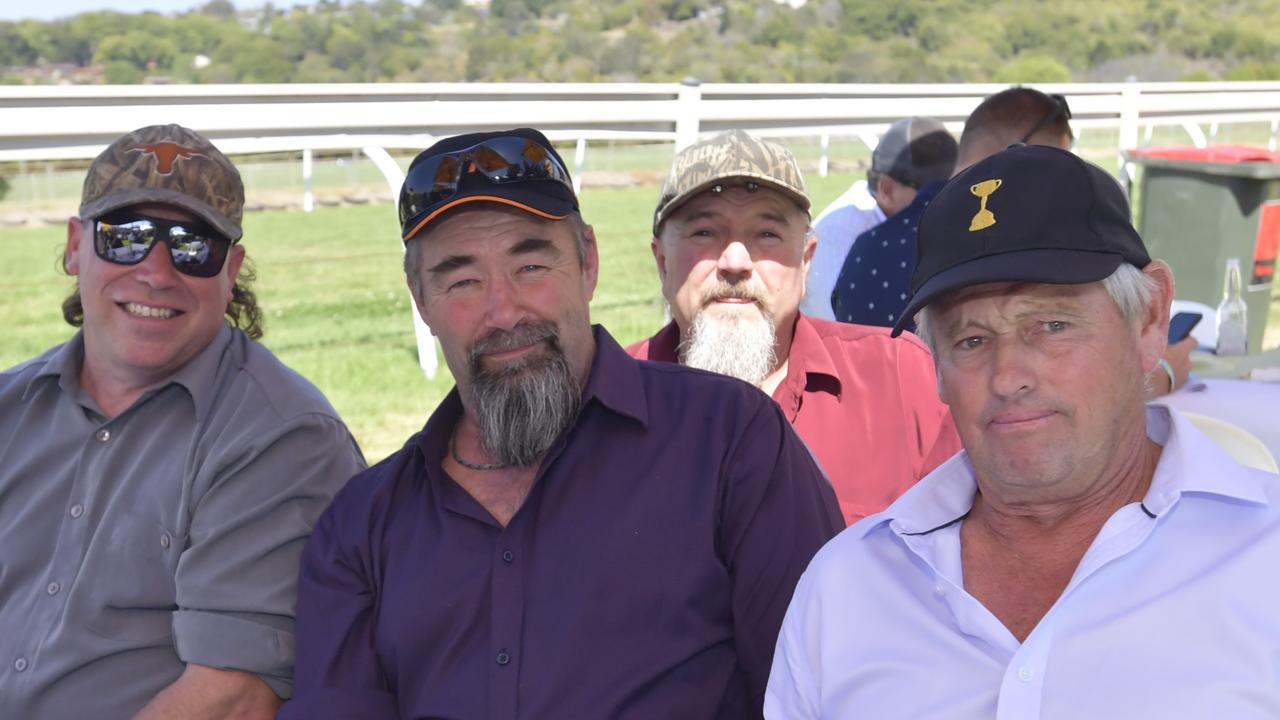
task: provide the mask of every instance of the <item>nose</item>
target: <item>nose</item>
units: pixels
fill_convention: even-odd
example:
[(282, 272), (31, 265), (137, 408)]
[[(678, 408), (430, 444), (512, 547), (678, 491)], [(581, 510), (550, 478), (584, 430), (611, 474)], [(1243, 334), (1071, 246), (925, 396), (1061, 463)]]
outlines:
[(727, 282), (732, 283), (740, 282), (749, 278), (753, 268), (753, 262), (750, 251), (742, 241), (732, 239), (723, 249), (717, 261), (717, 271), (720, 277)]
[(518, 294), (510, 278), (498, 277), (488, 284), (486, 296), (485, 319), (488, 326), (505, 330), (512, 330), (524, 316), (520, 306)]
[(993, 356), (994, 365), (991, 377), (992, 392), (999, 397), (1010, 398), (1033, 390), (1036, 385), (1035, 359), (1033, 349), (1016, 337), (1003, 337), (995, 341)]
[(159, 240), (143, 260), (135, 268), (133, 275), (136, 280), (145, 284), (154, 289), (162, 289), (174, 286), (179, 282), (177, 271), (173, 264), (168, 244)]

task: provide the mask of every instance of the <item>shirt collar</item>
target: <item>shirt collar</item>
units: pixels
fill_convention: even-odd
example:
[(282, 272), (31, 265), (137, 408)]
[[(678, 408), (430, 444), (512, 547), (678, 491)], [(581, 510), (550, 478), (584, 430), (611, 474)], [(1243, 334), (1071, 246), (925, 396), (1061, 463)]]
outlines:
[(1269, 505), (1266, 489), (1259, 474), (1239, 471), (1238, 464), (1224, 449), (1198, 429), (1186, 417), (1161, 405), (1149, 405), (1147, 409), (1148, 437), (1164, 446), (1149, 489), (1142, 504), (1148, 511), (1158, 516), (1174, 506), (1184, 494), (1210, 495), (1262, 505)]
[[(1159, 405), (1148, 405), (1146, 414), (1147, 436), (1164, 447), (1142, 505), (1149, 513), (1158, 516), (1169, 510), (1185, 494), (1205, 494), (1264, 505), (1268, 504), (1267, 493), (1258, 474), (1236, 471), (1238, 463), (1183, 416)], [(924, 534), (960, 520), (969, 512), (977, 489), (972, 466), (966, 452), (962, 450), (920, 481), (884, 511), (860, 523), (860, 537), (864, 537), (877, 527), (888, 523), (897, 534)]]
[(232, 339), (232, 330), (225, 322), (217, 334), (209, 344), (175, 373), (168, 381), (158, 384), (148, 394), (156, 392), (171, 383), (177, 384), (185, 388), (192, 398), (195, 410), (196, 419), (201, 420), (206, 416), (214, 400), (214, 389), (217, 383), (218, 369), (224, 355), (229, 349)]
[(678, 348), (680, 341), (680, 330), (673, 319), (648, 341), (648, 346), (645, 358), (652, 361), (671, 362), (678, 362)]
[(50, 377), (57, 377), (60, 388), (65, 392), (75, 395), (79, 390), (79, 373), (83, 355), (83, 330), (78, 331), (66, 342), (52, 351), (45, 360), (42, 367), (31, 379), (24, 390), (23, 399), (27, 401), (37, 380)]
[[(170, 384), (175, 383), (185, 388), (192, 397), (197, 420), (202, 420), (207, 414), (213, 401), (216, 374), (223, 355), (231, 340), (232, 330), (224, 323), (215, 338), (199, 353), (168, 379), (144, 391), (139, 400), (149, 397)], [(24, 391), (24, 400), (30, 395), (37, 380), (53, 376), (57, 376), (60, 389), (81, 404), (99, 413), (97, 405), (85, 392), (80, 382), (80, 377), (84, 354), (83, 330), (78, 330), (72, 338), (52, 352), (46, 360), (42, 369), (34, 375)]]
[(810, 319), (801, 312), (797, 318), (788, 357), (788, 384), (795, 383), (798, 391), (814, 386), (808, 376), (817, 375), (830, 379), (837, 395), (841, 392), (841, 380), (837, 366), (816, 328)]
[(648, 419), (647, 404), (644, 389), (645, 385), (640, 373), (639, 361), (629, 356), (601, 325), (593, 325), (593, 332), (596, 348), (591, 371), (584, 390), (583, 406), (593, 398), (615, 413), (630, 417), (647, 426)]

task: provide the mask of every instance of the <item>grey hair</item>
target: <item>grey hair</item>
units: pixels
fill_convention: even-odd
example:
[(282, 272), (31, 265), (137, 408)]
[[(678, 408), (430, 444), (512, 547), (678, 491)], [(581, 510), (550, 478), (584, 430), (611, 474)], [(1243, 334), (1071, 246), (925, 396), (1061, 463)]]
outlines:
[[(1139, 322), (1150, 310), (1153, 295), (1157, 288), (1157, 282), (1137, 267), (1127, 262), (1122, 262), (1113, 273), (1100, 281), (1119, 309), (1123, 318), (1131, 324)], [(936, 341), (931, 327), (929, 308), (927, 305), (916, 314), (916, 334), (927, 344), (936, 357), (937, 352)]]
[[(422, 279), (420, 273), (421, 243), (426, 234), (420, 233), (405, 242), (405, 248), (403, 260), (403, 268), (415, 298), (422, 299)], [(587, 234), (587, 226), (579, 211), (574, 210), (564, 219), (570, 226), (576, 240), (576, 248), (580, 266), (585, 267), (590, 239)], [(528, 215), (522, 211), (512, 211), (517, 212)]]

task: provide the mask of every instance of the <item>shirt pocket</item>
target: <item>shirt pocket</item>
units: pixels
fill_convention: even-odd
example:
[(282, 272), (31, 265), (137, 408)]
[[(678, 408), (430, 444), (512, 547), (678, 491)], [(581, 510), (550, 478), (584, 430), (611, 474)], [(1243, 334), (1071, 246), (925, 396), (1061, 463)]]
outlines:
[(171, 636), (172, 613), (176, 608), (175, 571), (187, 539), (154, 517), (127, 513), (110, 520), (110, 527), (105, 527), (92, 544), (86, 560), (86, 572), (95, 578), (84, 594), (89, 630), (102, 637), (140, 641), (155, 640)]

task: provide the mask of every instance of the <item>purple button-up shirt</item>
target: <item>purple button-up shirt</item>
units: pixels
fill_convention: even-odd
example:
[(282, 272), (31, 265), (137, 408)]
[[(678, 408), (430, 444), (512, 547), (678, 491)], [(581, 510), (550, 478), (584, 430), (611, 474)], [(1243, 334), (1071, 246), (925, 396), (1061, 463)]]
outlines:
[(817, 549), (843, 526), (832, 489), (774, 402), (746, 383), (672, 364), (635, 361), (598, 327), (597, 349), (579, 418), (544, 459), (527, 499), (505, 529), (440, 468), (462, 406), (455, 389), (401, 451), (352, 480), (324, 515), (305, 550), (300, 582), (294, 699), (283, 707), (281, 718), (504, 718), (691, 718), (759, 718), (777, 632), (798, 578)]

